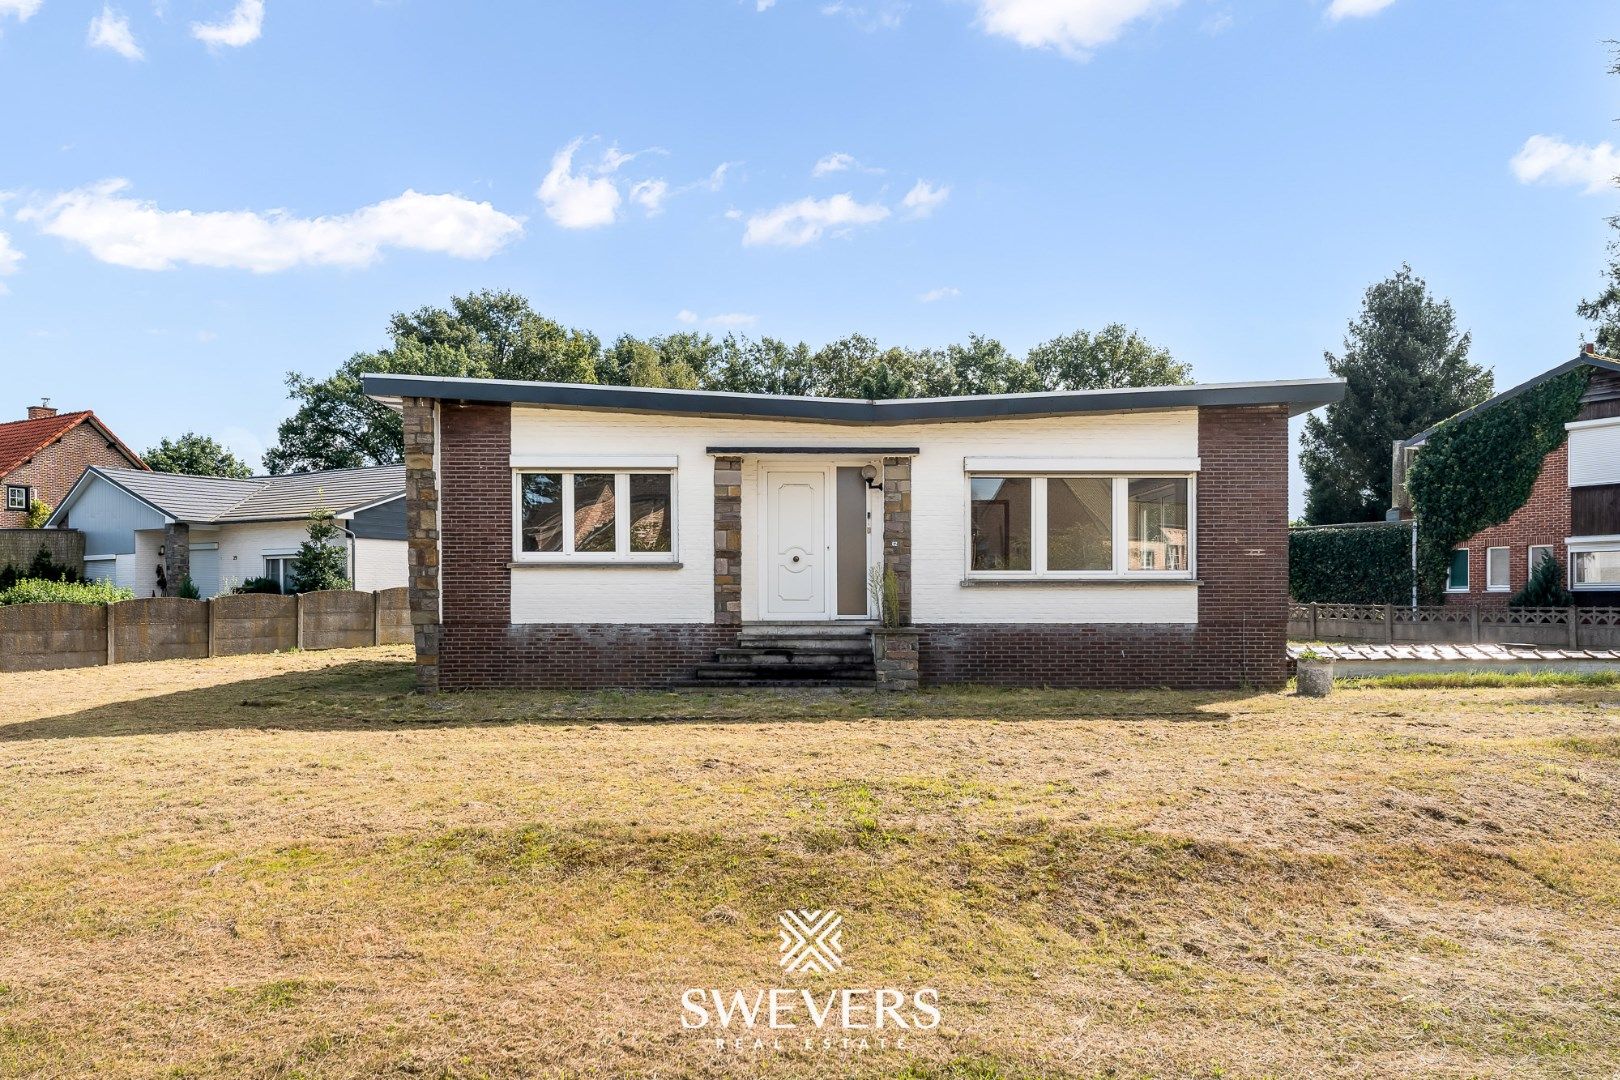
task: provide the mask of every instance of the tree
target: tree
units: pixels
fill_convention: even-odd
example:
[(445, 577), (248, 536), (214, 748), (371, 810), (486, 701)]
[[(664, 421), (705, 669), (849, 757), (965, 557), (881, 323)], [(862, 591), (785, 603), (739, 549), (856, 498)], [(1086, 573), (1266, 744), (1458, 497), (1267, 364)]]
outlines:
[(450, 309), (427, 307), (390, 319), (391, 346), (375, 353), (356, 353), (329, 378), (317, 380), (294, 372), (287, 376), (288, 395), (300, 403), (294, 414), (278, 427), (278, 443), (265, 454), (265, 465), (272, 474), (398, 463), (404, 454), (401, 421), (395, 413), (365, 397), (360, 379), (366, 372), (594, 383), (602, 351), (596, 335), (567, 328), (533, 311), (526, 299), (513, 293), (487, 290), (452, 299)]
[(1491, 372), (1468, 361), (1471, 335), (1458, 332), (1451, 302), (1432, 297), (1425, 282), (1404, 265), (1397, 273), (1367, 289), (1360, 316), (1349, 324), (1342, 354), (1324, 353), (1329, 370), (1347, 381), (1345, 399), (1306, 419), (1300, 461), (1307, 483), (1306, 520), (1313, 525), (1382, 519), (1390, 501), (1392, 442), (1408, 437), (1491, 396), (1494, 382)]
[(148, 449), (143, 455), (143, 459), (152, 470), (160, 472), (243, 479), (253, 475), (250, 467), (213, 438), (192, 432), (186, 432), (175, 440), (163, 439), (157, 447)]
[(349, 589), (351, 584), (347, 574), (347, 553), (340, 538), (340, 530), (334, 522), (334, 513), (323, 508), (313, 511), (309, 516), (306, 531), (307, 539), (301, 544), (293, 562), (292, 571), (298, 592)]
[[(1597, 351), (1611, 357), (1620, 356), (1620, 237), (1609, 243), (1610, 260), (1605, 287), (1596, 297), (1582, 301), (1577, 308), (1578, 314), (1596, 324), (1595, 341)], [(1616, 50), (1617, 61), (1610, 70), (1612, 74), (1620, 75), (1620, 49)], [(1609, 226), (1620, 232), (1620, 215), (1608, 219)], [(1620, 177), (1616, 177), (1616, 183), (1620, 185)]]
[(1113, 322), (1094, 334), (1081, 329), (1031, 348), (1027, 359), (1041, 385), (1048, 390), (1071, 390), (1140, 387), (1191, 383), (1193, 374), (1190, 365), (1175, 361), (1168, 350), (1153, 345), (1135, 331)]

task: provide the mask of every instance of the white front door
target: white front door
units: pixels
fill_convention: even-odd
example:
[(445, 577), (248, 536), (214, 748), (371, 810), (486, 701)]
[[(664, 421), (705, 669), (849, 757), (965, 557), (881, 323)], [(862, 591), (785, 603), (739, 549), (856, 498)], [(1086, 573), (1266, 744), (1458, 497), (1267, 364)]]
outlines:
[(763, 618), (810, 620), (829, 618), (827, 578), (827, 473), (825, 469), (768, 469), (765, 473), (765, 550)]

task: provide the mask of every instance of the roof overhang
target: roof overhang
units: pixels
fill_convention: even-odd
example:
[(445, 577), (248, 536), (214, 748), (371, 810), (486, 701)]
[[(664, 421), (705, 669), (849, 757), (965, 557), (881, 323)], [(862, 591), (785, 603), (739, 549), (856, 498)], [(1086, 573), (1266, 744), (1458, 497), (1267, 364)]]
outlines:
[(465, 403), (518, 404), (613, 412), (751, 419), (768, 419), (858, 425), (884, 425), (1042, 417), (1099, 412), (1145, 411), (1218, 406), (1285, 405), (1293, 417), (1342, 399), (1346, 383), (1340, 378), (951, 397), (870, 400), (406, 375), (364, 374), (363, 387), (368, 397), (397, 410), (406, 397)]

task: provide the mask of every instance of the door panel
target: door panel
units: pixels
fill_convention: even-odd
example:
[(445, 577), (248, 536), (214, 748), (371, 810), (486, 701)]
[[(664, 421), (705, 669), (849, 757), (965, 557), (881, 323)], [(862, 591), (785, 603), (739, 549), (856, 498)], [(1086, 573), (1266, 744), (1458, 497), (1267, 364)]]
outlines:
[(197, 588), (201, 598), (206, 599), (213, 597), (220, 592), (219, 569), (219, 554), (217, 548), (193, 548), (190, 554), (191, 564), (190, 573), (193, 583)]
[(772, 471), (766, 473), (766, 548), (769, 564), (763, 579), (767, 586), (762, 610), (766, 618), (825, 618), (827, 614), (826, 589), (826, 473), (819, 471)]
[(868, 589), (868, 489), (859, 466), (844, 467), (837, 467), (837, 503), (836, 548), (837, 614), (841, 617), (865, 618), (869, 612)]

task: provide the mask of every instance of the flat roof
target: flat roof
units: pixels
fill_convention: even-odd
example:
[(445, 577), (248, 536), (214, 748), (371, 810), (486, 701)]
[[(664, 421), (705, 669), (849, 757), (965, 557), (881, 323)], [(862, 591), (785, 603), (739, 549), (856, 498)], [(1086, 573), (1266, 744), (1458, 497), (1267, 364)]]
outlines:
[(1157, 410), (1206, 406), (1287, 405), (1291, 417), (1343, 399), (1345, 380), (1335, 378), (925, 398), (874, 400), (411, 375), (367, 374), (362, 377), (366, 395), (396, 409), (406, 397), (465, 402), (521, 404), (620, 412), (697, 415), (721, 418), (759, 418), (847, 424), (880, 425), (1062, 415), (1095, 412)]

